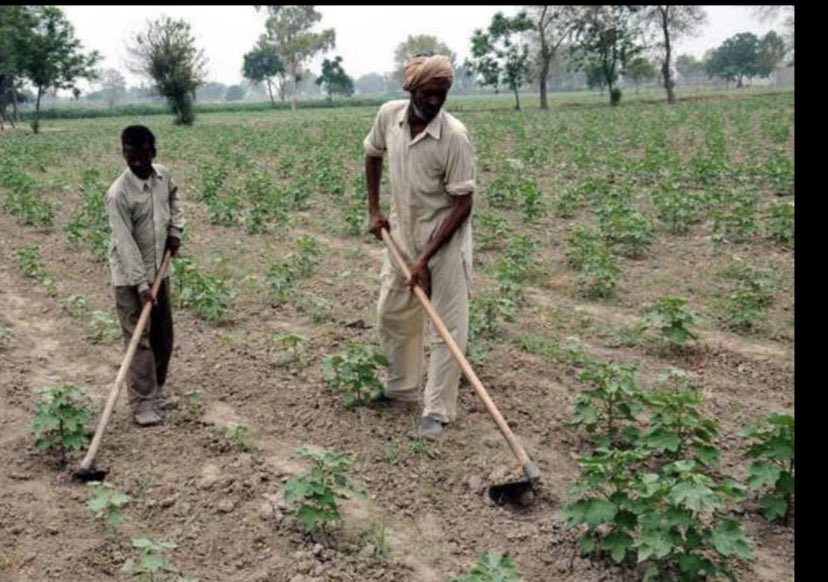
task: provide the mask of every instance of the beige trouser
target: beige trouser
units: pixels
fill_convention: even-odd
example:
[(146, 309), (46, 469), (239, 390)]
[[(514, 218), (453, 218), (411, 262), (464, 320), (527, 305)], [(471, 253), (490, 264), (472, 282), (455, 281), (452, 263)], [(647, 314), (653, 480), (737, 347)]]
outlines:
[[(381, 276), (381, 287), (378, 310), (380, 348), (389, 361), (386, 395), (395, 400), (416, 402), (423, 371), (425, 316), (418, 299), (405, 284), (405, 280), (396, 270), (391, 268), (387, 253)], [(465, 351), (468, 338), (469, 308), (469, 279), (459, 254), (456, 250), (447, 257), (437, 254), (430, 265), (432, 290), (430, 299), (436, 310), (460, 348)], [(432, 329), (429, 336), (431, 346), (425, 391), (423, 416), (446, 422), (454, 421), (456, 417), (458, 390), (461, 370), (445, 343)]]

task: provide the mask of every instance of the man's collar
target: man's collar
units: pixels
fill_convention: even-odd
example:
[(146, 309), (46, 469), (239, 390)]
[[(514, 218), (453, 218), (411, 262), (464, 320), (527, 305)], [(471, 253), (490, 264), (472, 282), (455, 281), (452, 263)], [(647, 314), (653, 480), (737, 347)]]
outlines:
[[(444, 114), (442, 107), (437, 115), (428, 124), (424, 131), (435, 139), (439, 140), (441, 136), (442, 125)], [(396, 120), (397, 124), (401, 126), (407, 121), (411, 105), (410, 101), (398, 114)]]
[(160, 175), (157, 171), (153, 165), (151, 174), (147, 180), (143, 180), (136, 176), (132, 170), (128, 167), (126, 170), (127, 178), (134, 187), (139, 191), (143, 191), (145, 185), (149, 185), (153, 177), (160, 178)]

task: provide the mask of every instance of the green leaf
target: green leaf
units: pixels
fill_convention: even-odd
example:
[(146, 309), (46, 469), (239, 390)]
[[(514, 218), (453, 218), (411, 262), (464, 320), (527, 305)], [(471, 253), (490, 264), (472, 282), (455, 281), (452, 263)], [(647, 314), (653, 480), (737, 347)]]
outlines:
[(301, 506), (296, 515), (297, 519), (307, 531), (311, 532), (315, 530), (318, 524), (324, 524), (326, 521), (324, 514), (315, 508), (308, 506)]
[(699, 556), (691, 554), (683, 554), (678, 557), (679, 567), (682, 573), (686, 574), (693, 580), (698, 579), (702, 571), (706, 574), (712, 574), (712, 564), (707, 560)]
[(647, 566), (647, 567), (642, 578), (642, 582), (650, 582), (655, 579), (659, 575), (660, 571), (659, 567), (655, 564), (651, 564)]
[(719, 506), (720, 503), (715, 493), (709, 487), (697, 483), (687, 482), (683, 482), (677, 484), (670, 493), (669, 498), (671, 502), (695, 512), (712, 510)]
[(788, 504), (784, 497), (770, 494), (762, 497), (759, 502), (759, 506), (767, 519), (771, 521), (783, 518), (787, 512)]
[(145, 555), (141, 557), (141, 563), (143, 568), (151, 572), (155, 572), (159, 570), (164, 564), (164, 560), (162, 556), (157, 553), (153, 552)]
[(565, 509), (564, 514), (570, 522), (570, 525), (577, 525), (585, 522), (590, 528), (594, 528), (603, 523), (611, 523), (616, 515), (617, 509), (613, 503), (602, 499), (587, 499), (580, 500), (570, 505)]
[(748, 484), (752, 490), (757, 490), (767, 486), (774, 486), (781, 474), (781, 469), (774, 464), (762, 461), (758, 461), (751, 464), (748, 470)]
[(587, 555), (591, 553), (595, 550), (596, 544), (595, 539), (589, 536), (585, 536), (580, 538), (578, 544), (580, 551), (582, 555)]
[(745, 559), (752, 559), (753, 553), (743, 533), (740, 525), (737, 521), (728, 519), (722, 519), (712, 533), (711, 538), (711, 542), (716, 551), (723, 556), (727, 557), (735, 555)]
[(786, 471), (780, 475), (779, 479), (776, 484), (776, 489), (780, 492), (789, 495), (793, 495), (795, 492), (795, 477)]
[(613, 560), (617, 563), (622, 562), (633, 543), (632, 538), (628, 535), (617, 532), (612, 532), (606, 536), (603, 541), (604, 546), (610, 554)]
[(652, 557), (660, 560), (669, 555), (672, 550), (673, 546), (668, 537), (667, 531), (657, 528), (645, 531), (635, 543), (634, 546), (638, 551), (638, 562), (640, 563)]
[(661, 452), (665, 451), (676, 452), (681, 442), (679, 436), (675, 433), (661, 429), (659, 429), (646, 436), (645, 440), (646, 444)]
[(125, 573), (132, 575), (135, 570), (135, 565), (134, 560), (130, 558), (126, 560), (126, 561), (122, 566), (120, 570)]
[(719, 462), (720, 458), (720, 453), (715, 447), (706, 445), (696, 445), (694, 448), (696, 459), (701, 463), (707, 466), (713, 465)]

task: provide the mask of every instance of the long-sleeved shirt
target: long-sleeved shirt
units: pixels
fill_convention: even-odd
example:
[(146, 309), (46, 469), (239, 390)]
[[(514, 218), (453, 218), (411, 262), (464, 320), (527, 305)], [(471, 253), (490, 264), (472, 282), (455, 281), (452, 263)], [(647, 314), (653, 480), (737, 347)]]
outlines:
[(140, 292), (148, 289), (162, 261), (168, 235), (180, 238), (184, 227), (184, 221), (177, 187), (167, 168), (159, 164), (153, 164), (153, 172), (147, 180), (141, 180), (128, 168), (113, 182), (106, 195), (106, 205), (111, 232), (110, 253), (109, 261), (113, 286), (136, 286)]

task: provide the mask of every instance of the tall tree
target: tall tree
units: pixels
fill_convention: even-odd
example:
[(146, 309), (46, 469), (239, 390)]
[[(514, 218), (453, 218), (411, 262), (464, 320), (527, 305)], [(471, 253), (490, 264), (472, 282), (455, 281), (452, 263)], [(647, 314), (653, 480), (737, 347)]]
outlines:
[(175, 20), (163, 15), (160, 19), (148, 23), (147, 28), (134, 36), (132, 45), (127, 48), (133, 61), (129, 64), (131, 71), (144, 75), (153, 81), (157, 92), (167, 100), (175, 116), (175, 123), (181, 125), (191, 125), (195, 118), (193, 102), (197, 88), (204, 84), (206, 77), (206, 60), (201, 49), (197, 48), (189, 24), (183, 20)]
[(641, 82), (656, 77), (657, 73), (656, 69), (647, 57), (639, 56), (631, 60), (625, 70), (625, 77), (630, 79), (636, 89), (637, 94), (641, 83)]
[(342, 56), (336, 56), (334, 60), (325, 59), (322, 64), (322, 68), (321, 75), (315, 80), (316, 84), (323, 88), (329, 100), (331, 100), (333, 95), (351, 96), (354, 92), (354, 84), (352, 78), (346, 74), (341, 65), (342, 61)]
[(675, 82), (672, 76), (672, 52), (675, 41), (681, 38), (697, 34), (708, 21), (707, 15), (702, 6), (696, 5), (673, 6), (659, 5), (646, 5), (644, 9), (644, 17), (649, 25), (657, 29), (662, 40), (659, 46), (663, 52), (661, 71), (668, 104), (675, 104), (676, 99), (674, 90)]
[(547, 84), (551, 65), (556, 56), (559, 49), (571, 36), (577, 26), (577, 11), (571, 5), (556, 6), (544, 5), (542, 6), (527, 6), (528, 14), (533, 24), (532, 42), (536, 47), (537, 78), (539, 83), (541, 109), (548, 109)]
[(303, 77), (303, 65), (320, 51), (325, 52), (335, 46), (335, 29), (326, 29), (317, 33), (310, 30), (323, 18), (313, 5), (287, 5), (278, 7), (268, 6), (269, 16), (266, 23), (268, 41), (272, 43), (280, 57), (286, 71), (291, 93), (291, 108), (295, 110), (298, 98), (297, 86)]
[(610, 94), (610, 104), (615, 105), (621, 100), (621, 91), (615, 85), (626, 64), (644, 50), (643, 30), (641, 26), (640, 15), (641, 6), (625, 5), (594, 5), (578, 7), (580, 13), (575, 32), (574, 52), (573, 57), (580, 68), (585, 71), (598, 66), (602, 72)]
[(689, 54), (681, 54), (675, 60), (675, 67), (681, 75), (690, 75), (704, 72), (704, 62)]
[(40, 106), (43, 95), (49, 90), (72, 89), (79, 78), (94, 79), (97, 73), (93, 67), (101, 58), (97, 50), (87, 54), (82, 51), (82, 44), (75, 36), (73, 27), (60, 8), (53, 6), (38, 6), (30, 9), (33, 22), (31, 34), (26, 36), (25, 52), (20, 55), (20, 73), (36, 87), (36, 98), (35, 119), (32, 126), (35, 133), (39, 133), (40, 117)]
[(780, 14), (784, 16), (783, 24), (784, 28), (784, 35), (783, 39), (788, 52), (785, 56), (789, 53), (792, 61), (793, 57), (795, 34), (795, 5), (762, 5), (753, 7), (753, 12), (760, 20), (764, 22), (778, 18)]
[[(22, 80), (22, 70), (23, 58), (32, 33), (34, 23), (31, 11), (29, 7), (17, 5), (2, 5), (0, 9), (0, 119), (8, 119), (14, 128), (14, 120), (17, 115), (17, 100)], [(6, 111), (10, 104), (13, 108), (12, 117), (7, 117)]]
[(394, 53), (394, 74), (400, 85), (402, 85), (404, 78), (404, 70), (406, 62), (413, 56), (417, 54), (441, 54), (449, 58), (453, 68), (457, 68), (456, 55), (446, 44), (435, 36), (425, 35), (410, 35), (403, 41), (399, 43)]
[(784, 42), (774, 31), (770, 31), (762, 40), (752, 33), (740, 33), (726, 40), (717, 48), (712, 51), (706, 63), (705, 68), (709, 76), (721, 77), (729, 82), (735, 81), (738, 87), (742, 87), (745, 79), (756, 76), (767, 77), (775, 70), (785, 53)]
[(782, 37), (771, 29), (760, 41), (759, 52), (757, 60), (757, 75), (764, 77), (768, 77), (774, 72), (784, 58), (788, 51), (785, 42)]
[(253, 50), (244, 55), (243, 73), (244, 77), (256, 83), (265, 82), (267, 87), (272, 107), (275, 108), (275, 101), (273, 95), (273, 84), (277, 83), (279, 87), (285, 83), (285, 68), (275, 46), (268, 42), (267, 37), (263, 35)]
[(481, 85), (491, 85), (497, 89), (500, 85), (506, 85), (513, 91), (516, 99), (515, 109), (520, 111), (519, 87), (528, 80), (529, 69), (529, 51), (527, 42), (522, 38), (526, 32), (532, 29), (532, 22), (524, 11), (511, 18), (498, 12), (494, 16), (487, 30), (475, 29), (471, 42), (472, 60), (467, 64), (479, 74)]

